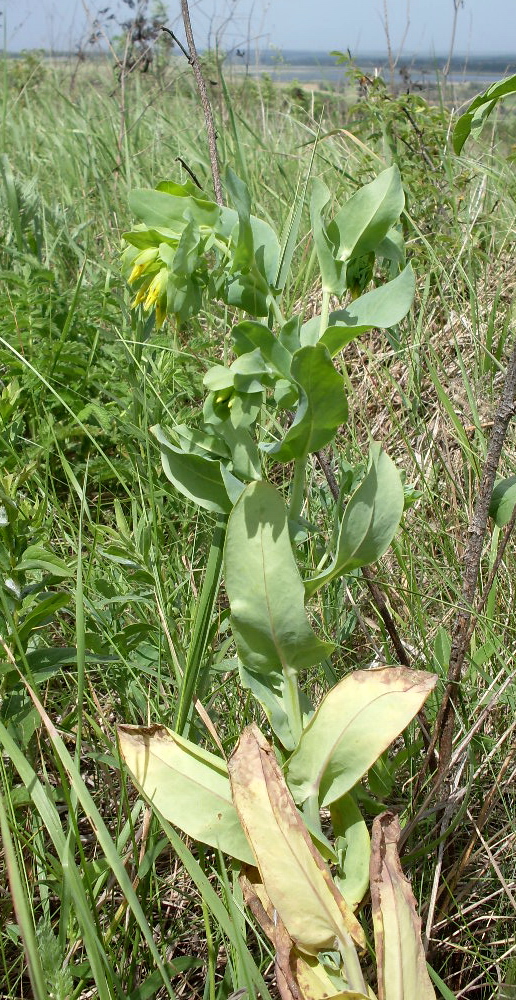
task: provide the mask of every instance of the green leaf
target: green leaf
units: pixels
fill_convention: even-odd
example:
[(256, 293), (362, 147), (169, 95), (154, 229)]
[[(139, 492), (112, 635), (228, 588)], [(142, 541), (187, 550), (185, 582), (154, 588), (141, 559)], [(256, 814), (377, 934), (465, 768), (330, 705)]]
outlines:
[(300, 804), (312, 796), (318, 796), (321, 806), (330, 805), (351, 790), (381, 754), (412, 720), (437, 682), (436, 675), (400, 667), (354, 671), (328, 692), (302, 734), (299, 745), (287, 764), (287, 780), (295, 801)]
[(229, 277), (223, 290), (224, 300), (228, 305), (235, 306), (244, 310), (252, 316), (267, 316), (269, 309), (269, 289), (264, 279), (257, 269), (253, 269), (244, 273), (237, 273)]
[(226, 764), (223, 760), (162, 726), (156, 725), (150, 727), (118, 726), (118, 736), (121, 752), (137, 786), (165, 818), (195, 840), (216, 848), (246, 863), (253, 863), (253, 856), (233, 805)]
[(326, 347), (320, 344), (302, 348), (293, 356), (291, 368), (292, 376), (299, 385), (299, 405), (293, 422), (282, 441), (263, 444), (262, 448), (269, 454), (273, 454), (278, 461), (285, 462), (304, 457), (311, 452), (319, 450), (331, 441), (337, 430), (347, 419), (348, 409), (343, 380), (334, 367)]
[(53, 553), (38, 545), (31, 545), (26, 548), (20, 560), (15, 568), (17, 572), (25, 572), (35, 570), (39, 570), (46, 574), (62, 578), (73, 576), (74, 571), (67, 566), (65, 562)]
[(174, 273), (180, 276), (193, 274), (199, 264), (199, 258), (202, 251), (200, 233), (192, 220), (185, 227), (173, 256), (169, 263), (164, 245), (160, 243), (160, 255), (162, 260), (170, 266)]
[(274, 289), (277, 274), (280, 251), (278, 238), (271, 226), (262, 219), (251, 216), (251, 225), (253, 234), (254, 250), (254, 256), (257, 269), (264, 278), (270, 287)]
[(336, 256), (338, 260), (345, 261), (365, 255), (370, 251), (375, 251), (399, 217), (404, 207), (404, 194), (398, 167), (394, 165), (381, 173), (376, 179), (360, 188), (345, 204), (337, 214), (328, 228), (329, 239), (336, 248)]
[(305, 176), (303, 184), (298, 183), (297, 190), (290, 208), (289, 215), (282, 233), (277, 275), (275, 283), (277, 288), (283, 290), (291, 267), (297, 243), (298, 237), (309, 180), (311, 175), (315, 158), (318, 152), (318, 141), (312, 144), (312, 155)]
[(333, 646), (319, 640), (312, 631), (304, 607), (304, 589), (290, 544), (286, 509), (282, 497), (272, 485), (262, 481), (248, 485), (234, 508), (228, 523), (224, 560), (226, 589), (230, 603), (232, 625), (239, 657), (246, 668), (265, 678), (270, 675), (274, 684), (285, 669), (298, 670), (307, 668), (327, 657)]
[[(263, 399), (262, 391), (253, 393), (235, 390), (230, 387), (229, 391), (218, 391), (209, 393), (205, 400), (203, 407), (203, 415), (206, 425), (213, 427), (217, 434), (223, 435), (222, 427), (226, 421), (230, 421), (234, 427), (245, 427), (249, 428), (253, 426), (261, 409)], [(231, 372), (230, 381), (234, 381), (234, 376)]]
[(200, 456), (196, 454), (186, 454), (173, 446), (158, 424), (150, 429), (159, 442), (163, 470), (168, 478), (181, 493), (202, 507), (217, 513), (229, 513), (232, 506), (225, 487), (219, 463)]
[[(300, 338), (301, 324), (301, 315), (296, 315), (287, 321), (282, 327), (279, 333), (279, 340), (283, 347), (292, 355), (303, 345)], [(313, 343), (318, 339), (316, 338)]]
[(229, 458), (230, 451), (226, 444), (217, 436), (208, 429), (205, 431), (189, 428), (186, 424), (179, 424), (174, 426), (173, 430), (170, 432), (181, 451), (185, 453), (198, 455), (202, 457), (215, 458)]
[(394, 464), (378, 443), (373, 442), (370, 447), (369, 466), (365, 477), (348, 502), (340, 525), (336, 554), (329, 568), (305, 582), (306, 595), (310, 596), (332, 579), (359, 567), (373, 563), (383, 555), (389, 546), (399, 525), (404, 510), (404, 493), (401, 478)]
[[(328, 348), (329, 353), (333, 357), (359, 335), (373, 328), (387, 329), (399, 323), (406, 315), (412, 304), (415, 288), (415, 278), (410, 264), (396, 278), (361, 296), (351, 303), (346, 309), (333, 311), (329, 317), (329, 324), (319, 341)], [(303, 325), (301, 333), (302, 344), (313, 344), (318, 342), (320, 321), (317, 316)]]
[(204, 386), (210, 391), (220, 393), (227, 389), (231, 389), (234, 385), (234, 375), (230, 369), (222, 365), (217, 364), (208, 369), (203, 379)]
[(330, 809), (333, 831), (337, 840), (336, 845), (339, 856), (339, 875), (335, 875), (335, 881), (348, 905), (355, 910), (365, 895), (369, 887), (370, 839), (366, 823), (352, 795), (348, 793), (332, 803)]
[(310, 203), (310, 215), (313, 237), (321, 274), (323, 292), (329, 292), (340, 297), (345, 291), (345, 268), (341, 260), (337, 260), (337, 248), (334, 241), (330, 238), (329, 231), (325, 226), (323, 211), (331, 197), (329, 189), (320, 179), (316, 178), (313, 183), (312, 193)]
[(495, 486), (493, 490), (489, 511), (489, 516), (493, 518), (498, 527), (502, 528), (509, 522), (516, 504), (516, 474), (506, 479), (499, 481)]
[(474, 99), (467, 112), (458, 119), (453, 132), (453, 145), (456, 155), (460, 154), (465, 142), (471, 133), (478, 135), (487, 119), (501, 98), (516, 93), (516, 74), (501, 81), (494, 83)]
[[(189, 221), (193, 219), (197, 224), (212, 228), (217, 226), (221, 215), (220, 207), (212, 202), (199, 198), (192, 197), (188, 192), (186, 186), (174, 185), (174, 192), (163, 189), (164, 185), (159, 185), (160, 190), (144, 189), (137, 189), (132, 191), (129, 196), (129, 204), (132, 212), (148, 227), (168, 227), (179, 236)], [(233, 226), (237, 215), (233, 214)]]
[(230, 452), (230, 461), (224, 464), (234, 476), (246, 480), (258, 480), (262, 478), (260, 456), (256, 445), (249, 431), (241, 426), (234, 428), (230, 421), (226, 421), (218, 427), (221, 436), (228, 445)]
[(256, 349), (240, 356), (231, 364), (230, 369), (234, 376), (234, 381), (235, 389), (239, 391), (253, 393), (261, 391), (262, 383), (262, 377), (266, 376), (269, 378), (275, 374), (265, 359), (260, 349)]
[(233, 252), (232, 268), (234, 272), (247, 269), (251, 266), (254, 255), (253, 233), (250, 222), (250, 211), (251, 205), (249, 191), (244, 182), (240, 180), (229, 166), (226, 172), (226, 186), (232, 202), (238, 213), (239, 224), (237, 244)]
[(129, 205), (132, 213), (150, 228), (159, 227), (169, 228), (178, 238), (185, 225), (184, 212), (187, 198), (172, 196), (165, 192), (146, 189), (134, 189), (129, 196)]
[(17, 628), (17, 634), (20, 641), (25, 644), (33, 630), (49, 623), (55, 619), (56, 612), (62, 608), (67, 606), (71, 601), (71, 595), (62, 592), (54, 593), (45, 592), (36, 596), (30, 595), (31, 604), (30, 608)]
[(199, 194), (199, 189), (192, 181), (188, 180), (182, 184), (171, 180), (160, 181), (156, 186), (156, 190), (172, 195), (185, 198), (194, 195)]
[(275, 336), (269, 328), (260, 323), (246, 320), (233, 327), (231, 335), (234, 347), (235, 353), (240, 356), (258, 349), (265, 360), (280, 374), (286, 379), (290, 379), (291, 354)]

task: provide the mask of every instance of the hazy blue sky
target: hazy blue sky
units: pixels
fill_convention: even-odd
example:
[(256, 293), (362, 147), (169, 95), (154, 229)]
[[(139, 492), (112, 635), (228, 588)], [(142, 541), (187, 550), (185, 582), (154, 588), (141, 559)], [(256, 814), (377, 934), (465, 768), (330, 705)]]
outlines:
[[(220, 31), (222, 47), (247, 46), (247, 39), (259, 40), (262, 48), (270, 45), (283, 49), (309, 49), (325, 51), (349, 48), (353, 51), (385, 51), (385, 36), (383, 24), (383, 0), (239, 0), (191, 0), (192, 19), (200, 48)], [(12, 50), (35, 47), (69, 49), (86, 36), (88, 19), (85, 8), (94, 16), (96, 11), (108, 6), (112, 12), (123, 12), (126, 18), (131, 11), (119, 0), (85, 0), (0, 0), (0, 6), (6, 19), (8, 48)], [(404, 52), (442, 53), (448, 50), (453, 17), (454, 0), (386, 0), (392, 45), (395, 50), (404, 40)], [(516, 0), (464, 0), (464, 6), (459, 10), (455, 48), (458, 53), (485, 54), (504, 53), (514, 55), (516, 51)], [(170, 16), (167, 23), (182, 37), (179, 0), (164, 0)]]

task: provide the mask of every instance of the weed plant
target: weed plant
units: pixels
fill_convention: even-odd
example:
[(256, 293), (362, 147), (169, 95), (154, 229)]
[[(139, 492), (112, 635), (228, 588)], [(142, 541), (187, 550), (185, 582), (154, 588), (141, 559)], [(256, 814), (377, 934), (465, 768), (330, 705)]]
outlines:
[[(243, 919), (241, 890), (225, 860), (157, 825), (149, 809), (126, 784), (115, 744), (117, 722), (170, 724), (206, 560), (211, 517), (181, 500), (160, 472), (159, 453), (148, 432), (155, 423), (185, 419), (201, 404), (204, 359), (226, 361), (232, 309), (219, 303), (179, 328), (135, 321), (117, 261), (122, 233), (129, 225), (128, 190), (190, 171), (208, 189), (209, 169), (202, 119), (187, 66), (177, 58), (161, 79), (130, 77), (123, 97), (107, 65), (82, 63), (70, 91), (72, 67), (50, 64), (27, 83), (4, 73), (0, 184), (0, 708), (2, 853), (0, 857), (0, 992), (6, 997), (192, 997), (227, 998), (244, 983), (250, 997), (274, 996), (269, 943)], [(317, 142), (313, 169), (340, 203), (384, 167), (397, 162), (406, 188), (405, 236), (416, 273), (416, 299), (411, 316), (386, 334), (372, 333), (350, 347), (345, 359), (353, 419), (332, 458), (342, 486), (348, 491), (365, 458), (369, 434), (382, 443), (406, 474), (413, 501), (390, 551), (374, 569), (413, 666), (444, 674), (461, 582), (461, 559), (513, 326), (516, 183), (506, 155), (515, 139), (510, 119), (505, 121), (502, 146), (494, 126), (458, 160), (451, 150), (448, 110), (414, 101), (395, 100), (380, 94), (344, 112), (341, 101), (308, 107), (269, 84), (218, 81), (213, 94), (222, 157), (248, 184), (255, 213), (281, 227)], [(457, 710), (457, 748), (467, 748), (452, 807), (425, 815), (407, 843), (405, 861), (428, 935), (429, 956), (441, 995), (487, 1000), (515, 982), (514, 757), (514, 543), (510, 543), (475, 629)], [(337, 655), (308, 682), (320, 692), (353, 668), (396, 661), (389, 637), (360, 575), (334, 584), (317, 610), (319, 624), (338, 646)], [(211, 628), (205, 667), (211, 681), (203, 703), (228, 749), (257, 709), (234, 693), (226, 606), (222, 600)], [(409, 819), (421, 753), (411, 729), (363, 788), (372, 808), (392, 807)], [(286, 303), (314, 310), (314, 256), (308, 216), (303, 217)], [(308, 518), (323, 521), (331, 503), (328, 484), (315, 463), (310, 470)], [(499, 531), (495, 526), (484, 553), (482, 582), (496, 558)], [(508, 438), (501, 475), (516, 473), (514, 433)]]

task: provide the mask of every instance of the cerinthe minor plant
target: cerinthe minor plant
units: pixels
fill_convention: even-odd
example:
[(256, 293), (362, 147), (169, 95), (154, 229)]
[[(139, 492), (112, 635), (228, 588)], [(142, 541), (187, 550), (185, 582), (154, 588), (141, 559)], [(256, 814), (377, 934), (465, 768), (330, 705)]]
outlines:
[[(302, 517), (309, 456), (330, 445), (349, 416), (344, 380), (333, 362), (347, 344), (371, 327), (390, 328), (407, 315), (415, 285), (398, 225), (405, 200), (398, 170), (392, 166), (359, 190), (327, 221), (330, 190), (318, 179), (313, 184), (310, 205), (312, 234), (320, 273), (321, 307), (318, 316), (284, 315), (282, 295), (292, 261), (301, 211), (295, 206), (282, 244), (269, 224), (251, 214), (250, 196), (244, 184), (229, 170), (225, 182), (232, 208), (204, 199), (193, 186), (164, 182), (154, 191), (134, 191), (130, 205), (140, 221), (126, 236), (124, 262), (135, 293), (134, 306), (155, 314), (158, 327), (168, 314), (183, 322), (201, 310), (206, 297), (219, 299), (242, 314), (230, 332), (234, 358), (230, 365), (214, 365), (205, 374), (206, 399), (195, 426), (154, 427), (165, 473), (180, 493), (215, 515), (216, 524), (172, 730), (122, 726), (119, 730), (120, 748), (135, 781), (159, 813), (196, 840), (225, 852), (240, 863), (244, 898), (275, 947), (277, 985), (283, 1000), (374, 997), (361, 965), (367, 937), (356, 910), (369, 889), (371, 893), (379, 998), (434, 998), (424, 959), (414, 900), (397, 858), (398, 823), (390, 812), (374, 819), (372, 841), (352, 790), (415, 715), (434, 686), (434, 676), (402, 667), (353, 672), (334, 686), (316, 707), (299, 685), (299, 674), (329, 657), (334, 646), (315, 634), (306, 605), (332, 579), (374, 562), (387, 550), (403, 515), (404, 493), (400, 474), (378, 443), (371, 442), (367, 471), (342, 512), (336, 504), (334, 544), (312, 573), (301, 576), (293, 546), (300, 531), (311, 530)], [(193, 696), (198, 686), (221, 573), (229, 600), (240, 682), (259, 702), (269, 726), (271, 746), (255, 724), (245, 729), (228, 762), (189, 740)], [(274, 486), (278, 465), (294, 470), (287, 496)], [(366, 292), (379, 263), (387, 280)], [(345, 305), (332, 311), (335, 297)]]

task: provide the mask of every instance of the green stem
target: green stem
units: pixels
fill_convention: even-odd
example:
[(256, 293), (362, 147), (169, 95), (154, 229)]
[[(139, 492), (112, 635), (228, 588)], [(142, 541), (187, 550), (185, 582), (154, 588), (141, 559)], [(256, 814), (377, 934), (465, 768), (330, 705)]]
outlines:
[(296, 747), (300, 740), (303, 729), (302, 715), (299, 695), (300, 695), (296, 671), (286, 666), (283, 671), (285, 680), (285, 693), (284, 697), (286, 713), (288, 718), (291, 732), (294, 738)]
[(214, 946), (209, 917), (209, 911), (204, 899), (201, 900), (206, 939), (208, 956), (208, 972), (209, 1000), (215, 1000), (216, 994), (215, 972), (216, 958), (217, 958)]
[(330, 292), (326, 290), (323, 290), (321, 314), (320, 315), (319, 338), (323, 335), (328, 326), (329, 313), (330, 297)]
[(181, 735), (185, 733), (192, 701), (201, 669), (219, 586), (227, 521), (227, 517), (220, 517), (213, 536), (201, 592), (196, 607), (192, 636), (188, 651), (179, 701), (176, 712), (174, 724), (175, 731)]
[(348, 984), (351, 990), (366, 996), (368, 995), (367, 987), (365, 983), (356, 950), (350, 935), (344, 929), (338, 936), (339, 947), (343, 961), (345, 976)]
[(302, 458), (295, 460), (291, 495), (288, 516), (290, 521), (297, 521), (301, 513), (304, 499), (305, 479), (308, 456), (307, 455)]
[(271, 307), (276, 321), (281, 328), (285, 323), (285, 319), (277, 302), (275, 298), (271, 298)]

